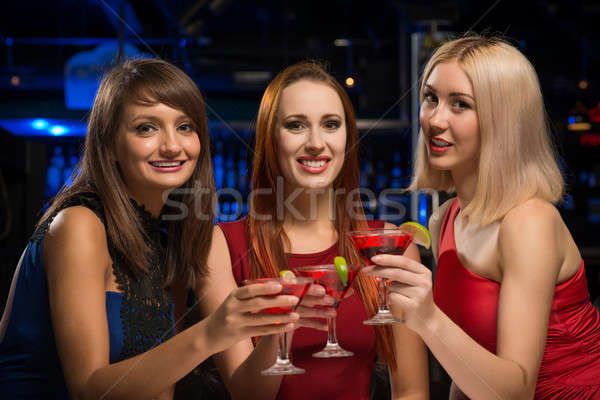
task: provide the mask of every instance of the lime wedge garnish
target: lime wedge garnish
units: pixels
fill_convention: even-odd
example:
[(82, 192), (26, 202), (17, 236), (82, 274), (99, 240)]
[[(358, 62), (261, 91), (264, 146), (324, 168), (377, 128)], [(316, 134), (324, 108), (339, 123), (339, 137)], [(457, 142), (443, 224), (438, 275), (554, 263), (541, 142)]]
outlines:
[(348, 268), (347, 263), (344, 257), (339, 256), (334, 258), (334, 263), (336, 267), (337, 272), (339, 276), (340, 280), (344, 286), (346, 286), (348, 281)]
[(432, 239), (431, 235), (428, 229), (418, 223), (410, 221), (412, 222), (406, 222), (400, 225), (399, 228), (410, 234), (413, 238), (414, 242), (428, 249), (430, 248)]
[(280, 272), (280, 276), (283, 282), (286, 283), (296, 283), (296, 277), (294, 273), (290, 270), (281, 270)]

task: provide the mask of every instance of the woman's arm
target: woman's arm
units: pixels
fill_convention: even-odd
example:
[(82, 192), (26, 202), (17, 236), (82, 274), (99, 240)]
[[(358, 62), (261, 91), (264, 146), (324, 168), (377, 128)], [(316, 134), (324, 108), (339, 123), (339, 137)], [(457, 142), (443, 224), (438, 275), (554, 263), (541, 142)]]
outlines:
[(376, 264), (396, 267), (369, 268), (377, 275), (394, 280), (389, 300), (404, 310), (408, 326), (418, 333), (458, 386), (468, 397), (475, 399), (530, 399), (534, 394), (538, 371), (545, 345), (549, 314), (558, 273), (563, 259), (562, 248), (557, 230), (557, 211), (552, 205), (539, 201), (529, 201), (510, 212), (504, 219), (501, 225), (498, 239), (503, 275), (498, 308), (497, 354), (492, 354), (472, 339), (434, 304), (431, 291), (431, 274), (427, 268), (417, 262), (406, 257), (385, 255), (374, 257)]
[[(390, 371), (391, 398), (395, 400), (425, 400), (429, 399), (429, 383), (428, 356), (426, 348), (422, 340), (417, 333), (408, 328), (405, 324), (393, 324), (393, 330), (397, 368), (394, 372)], [(418, 262), (420, 261), (419, 251), (416, 245), (411, 244), (404, 255)], [(393, 310), (395, 315), (401, 315), (403, 310)]]
[[(221, 353), (215, 354), (214, 359), (223, 380), (234, 399), (274, 399), (278, 391), (283, 376), (262, 376), (261, 371), (272, 365), (276, 358), (278, 341), (276, 335), (262, 336), (255, 349), (250, 339), (240, 341)], [(201, 313), (205, 315), (211, 312), (223, 301), (223, 293), (236, 289), (237, 285), (233, 276), (231, 260), (226, 239), (221, 229), (216, 225), (213, 234), (213, 240), (208, 259), (208, 275), (203, 286), (196, 291)], [(313, 309), (310, 305), (323, 303), (324, 288), (313, 284), (297, 310), (303, 317), (317, 317), (322, 318), (332, 311)], [(317, 329), (326, 330), (326, 324), (307, 318), (303, 318), (295, 323), (295, 327), (300, 326), (307, 326)], [(290, 344), (292, 335), (288, 334)]]
[(224, 304), (209, 317), (149, 351), (121, 362), (109, 364), (109, 341), (105, 299), (105, 278), (111, 262), (108, 252), (104, 227), (93, 212), (83, 207), (71, 207), (60, 212), (51, 225), (43, 243), (43, 260), (47, 277), (51, 317), (58, 353), (60, 357), (66, 383), (72, 398), (77, 399), (147, 399), (163, 394), (177, 381), (214, 352), (220, 351), (243, 338), (259, 334), (268, 334), (291, 328), (287, 323), (294, 321), (292, 316), (280, 316), (283, 326), (272, 326), (274, 319), (266, 319), (262, 316), (248, 317), (243, 312), (264, 308), (266, 304), (289, 304), (291, 296), (278, 296), (267, 299), (253, 296), (280, 292), (281, 286), (255, 285), (232, 293)]
[[(428, 357), (426, 348), (419, 335), (410, 329), (404, 324), (392, 324), (397, 368), (394, 372), (389, 369), (391, 392), (391, 399), (429, 399)], [(420, 256), (418, 248), (415, 244), (411, 244), (404, 254), (410, 259), (420, 262)], [(400, 318), (404, 313), (402, 309), (398, 308), (396, 304), (390, 304), (394, 309), (391, 311)], [(392, 229), (397, 228), (396, 225), (386, 222), (383, 226), (388, 229)]]

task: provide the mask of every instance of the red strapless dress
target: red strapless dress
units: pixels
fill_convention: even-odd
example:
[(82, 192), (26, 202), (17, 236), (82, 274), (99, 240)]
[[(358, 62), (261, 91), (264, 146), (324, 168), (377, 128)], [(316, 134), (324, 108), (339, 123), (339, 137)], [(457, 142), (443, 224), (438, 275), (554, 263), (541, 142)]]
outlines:
[[(569, 400), (600, 399), (600, 315), (590, 302), (583, 262), (576, 275), (556, 286), (549, 321), (546, 346), (536, 385), (535, 399)], [(501, 284), (472, 273), (462, 265), (456, 250), (454, 236), (454, 221), (459, 210), (459, 202), (455, 199), (450, 205), (442, 222), (439, 245), (439, 254), (433, 292), (434, 300), (438, 307), (475, 340), (491, 352), (496, 353), (498, 299)]]
[[(277, 396), (278, 400), (305, 399), (332, 399), (369, 400), (370, 392), (371, 374), (375, 365), (376, 347), (376, 336), (373, 328), (361, 322), (369, 318), (358, 293), (354, 293), (340, 302), (336, 321), (338, 341), (343, 348), (353, 352), (354, 357), (321, 359), (313, 358), (312, 354), (322, 349), (327, 341), (327, 332), (306, 328), (298, 328), (294, 334), (291, 347), (291, 355), (294, 365), (306, 370), (306, 374), (284, 376)], [(228, 243), (234, 278), (240, 287), (243, 280), (249, 279), (247, 218), (243, 218), (235, 222), (219, 223)], [(335, 256), (339, 256), (336, 244), (328, 249), (317, 253), (307, 254), (288, 254), (288, 269), (301, 266), (332, 264)], [(374, 228), (383, 227), (383, 221), (369, 221), (369, 227)]]

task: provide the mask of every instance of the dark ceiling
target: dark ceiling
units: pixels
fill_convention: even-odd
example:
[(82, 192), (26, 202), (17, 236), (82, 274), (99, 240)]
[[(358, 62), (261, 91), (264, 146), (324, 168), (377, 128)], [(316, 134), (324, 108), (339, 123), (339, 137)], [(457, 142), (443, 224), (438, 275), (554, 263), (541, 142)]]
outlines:
[[(439, 20), (438, 29), (462, 33), (469, 29), (503, 34), (525, 52), (539, 72), (550, 108), (566, 107), (578, 96), (590, 101), (597, 100), (600, 63), (600, 2), (589, 0), (556, 1), (542, 0), (491, 0), (419, 1), (389, 0), (356, 1), (344, 0), (299, 1), (171, 0), (97, 0), (19, 1), (3, 1), (0, 19), (0, 117), (22, 116), (45, 109), (46, 116), (69, 117), (80, 115), (80, 111), (69, 111), (62, 105), (65, 62), (73, 55), (93, 48), (107, 39), (122, 39), (135, 45), (139, 50), (171, 61), (183, 67), (194, 77), (209, 100), (221, 105), (225, 118), (247, 118), (252, 112), (266, 81), (251, 82), (237, 78), (236, 72), (268, 72), (272, 75), (288, 64), (301, 59), (314, 58), (327, 61), (332, 72), (341, 79), (352, 75), (358, 84), (349, 90), (361, 115), (379, 115), (397, 100), (410, 86), (410, 33), (431, 30), (430, 20)], [(341, 38), (351, 40), (351, 47), (334, 46), (334, 41)], [(585, 93), (576, 87), (583, 78), (590, 84)], [(398, 117), (408, 105), (408, 96), (393, 117)], [(232, 104), (240, 111), (239, 115), (227, 113)]]

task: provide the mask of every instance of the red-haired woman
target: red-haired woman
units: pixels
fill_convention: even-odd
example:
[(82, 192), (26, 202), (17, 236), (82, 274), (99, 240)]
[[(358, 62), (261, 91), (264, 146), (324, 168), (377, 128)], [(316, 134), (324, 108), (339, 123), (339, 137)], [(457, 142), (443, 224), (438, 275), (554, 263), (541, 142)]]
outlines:
[[(195, 287), (205, 274), (214, 218), (212, 203), (214, 190), (207, 123), (202, 96), (194, 83), (183, 71), (164, 61), (151, 59), (138, 59), (116, 66), (102, 80), (90, 116), (81, 168), (71, 187), (63, 189), (40, 221), (17, 268), (0, 327), (0, 392), (5, 399), (172, 399), (174, 384), (210, 355), (252, 336), (285, 331), (297, 317), (289, 314), (281, 317), (246, 313), (263, 309), (266, 303), (286, 305), (299, 299), (291, 296), (263, 297), (281, 291), (281, 285), (256, 285), (228, 291), (229, 297), (204, 320), (177, 334), (174, 328), (175, 302), (170, 291), (181, 286)], [(158, 219), (167, 195), (178, 202), (177, 210), (167, 221)], [(180, 208), (192, 209), (198, 200), (203, 206), (196, 213), (180, 214)]]
[[(224, 299), (222, 293), (228, 293), (247, 278), (279, 276), (279, 271), (305, 265), (331, 264), (335, 256), (342, 255), (355, 264), (359, 259), (346, 235), (350, 230), (370, 227), (383, 227), (383, 221), (365, 221), (358, 193), (357, 127), (351, 102), (342, 87), (316, 63), (302, 62), (285, 69), (271, 82), (263, 96), (258, 116), (252, 180), (253, 197), (251, 211), (247, 217), (233, 223), (221, 223), (215, 229), (209, 260), (209, 285), (202, 291), (204, 312), (210, 312)], [(276, 354), (276, 336), (262, 336), (254, 349), (251, 340), (246, 340), (215, 356), (215, 360), (234, 398), (295, 399), (369, 399), (371, 375), (376, 359), (389, 365), (393, 398), (428, 399), (427, 355), (422, 341), (403, 325), (395, 325), (393, 329), (368, 327), (361, 323), (376, 312), (377, 289), (373, 279), (359, 275), (354, 284), (356, 291), (342, 300), (337, 313), (338, 336), (343, 347), (355, 354), (349, 358), (314, 359), (311, 355), (326, 342), (326, 324), (317, 318), (325, 318), (333, 312), (311, 307), (329, 302), (322, 287), (313, 285), (297, 311), (300, 315), (291, 345), (293, 363), (307, 370), (303, 375), (267, 377), (261, 375), (261, 371), (272, 364)], [(406, 253), (418, 260), (418, 251), (414, 246)]]

